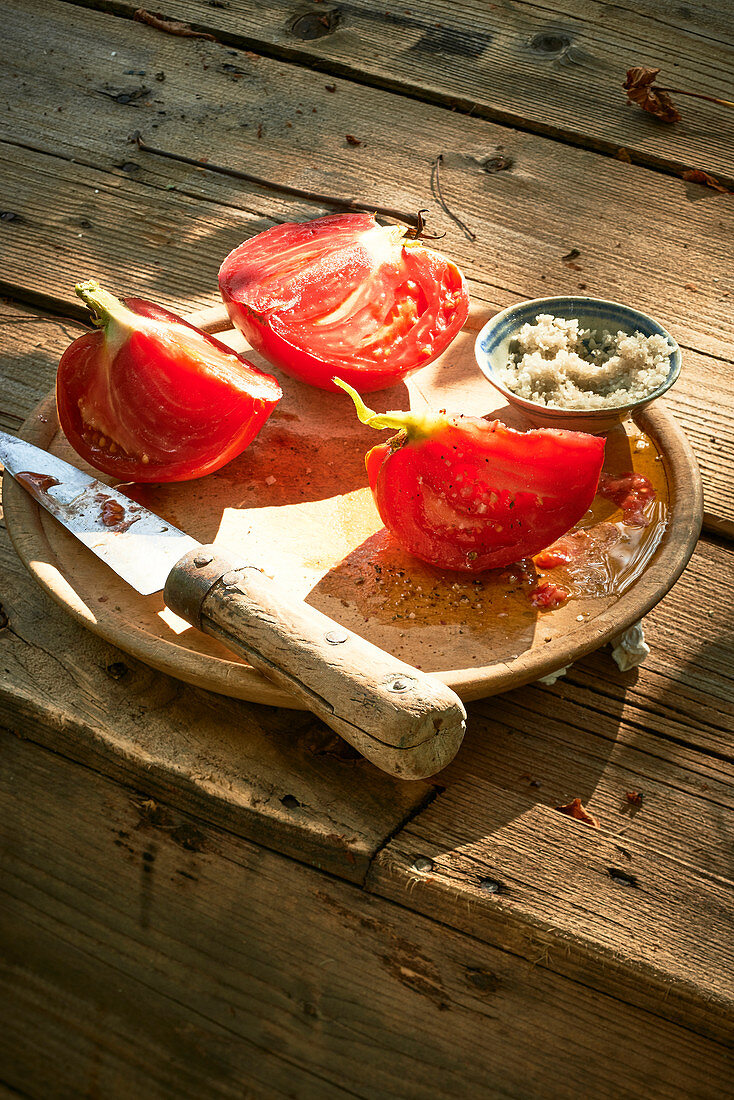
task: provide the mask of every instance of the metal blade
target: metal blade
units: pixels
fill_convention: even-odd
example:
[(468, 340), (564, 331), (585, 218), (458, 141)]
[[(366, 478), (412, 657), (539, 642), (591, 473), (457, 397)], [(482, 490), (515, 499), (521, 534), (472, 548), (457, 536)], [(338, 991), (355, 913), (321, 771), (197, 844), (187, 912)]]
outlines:
[(89, 549), (143, 596), (162, 590), (172, 567), (181, 557), (201, 544), (136, 502), (60, 459), (24, 441), (0, 431), (0, 463), (30, 494)]

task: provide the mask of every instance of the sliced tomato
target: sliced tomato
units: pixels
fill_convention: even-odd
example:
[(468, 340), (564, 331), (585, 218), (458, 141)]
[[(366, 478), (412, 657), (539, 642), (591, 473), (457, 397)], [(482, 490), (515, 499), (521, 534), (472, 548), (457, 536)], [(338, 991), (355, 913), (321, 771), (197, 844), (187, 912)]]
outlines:
[(405, 240), (405, 226), (380, 226), (371, 214), (330, 215), (310, 222), (282, 224), (250, 238), (226, 257), (219, 274), (220, 290), (232, 320), (249, 342), (268, 362), (300, 380), (325, 389), (335, 389), (332, 379), (335, 374), (366, 393), (389, 386), (442, 354), (463, 326), (468, 315), (469, 301), (461, 271), (442, 255), (419, 241)]
[(366, 459), (368, 478), (382, 522), (403, 548), (438, 567), (472, 572), (501, 567), (540, 552), (575, 525), (590, 506), (595, 495), (603, 462), (605, 442), (601, 437), (552, 428), (517, 432), (497, 420), (489, 422), (475, 417), (453, 417), (435, 413), (371, 413), (353, 392), (360, 420), (379, 429), (389, 427), (403, 429), (388, 442), (371, 450)]
[(82, 284), (78, 291), (94, 311), (101, 329), (76, 339), (62, 357), (57, 374), (56, 396), (60, 424), (71, 445), (92, 466), (122, 480), (144, 482), (189, 480), (210, 473), (234, 458), (253, 440), (282, 394), (278, 383), (216, 339), (200, 331), (175, 314), (142, 299), (128, 299), (122, 303), (93, 284)]

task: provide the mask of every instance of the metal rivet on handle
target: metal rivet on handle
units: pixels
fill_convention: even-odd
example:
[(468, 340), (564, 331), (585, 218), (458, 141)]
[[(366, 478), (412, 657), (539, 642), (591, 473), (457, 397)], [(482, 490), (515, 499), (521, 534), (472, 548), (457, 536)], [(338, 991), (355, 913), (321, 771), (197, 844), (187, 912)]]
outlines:
[(413, 681), (411, 678), (400, 675), (396, 675), (387, 685), (389, 690), (396, 693), (403, 693), (411, 689), (413, 685)]
[(348, 635), (346, 631), (340, 630), (330, 630), (324, 636), (325, 640), (329, 643), (334, 645), (346, 642), (348, 639)]
[(241, 578), (237, 570), (231, 570), (223, 575), (221, 578), (221, 582), (225, 588), (236, 588)]
[(194, 564), (197, 568), (201, 568), (211, 563), (213, 559), (212, 556), (210, 556), (199, 554), (194, 559)]

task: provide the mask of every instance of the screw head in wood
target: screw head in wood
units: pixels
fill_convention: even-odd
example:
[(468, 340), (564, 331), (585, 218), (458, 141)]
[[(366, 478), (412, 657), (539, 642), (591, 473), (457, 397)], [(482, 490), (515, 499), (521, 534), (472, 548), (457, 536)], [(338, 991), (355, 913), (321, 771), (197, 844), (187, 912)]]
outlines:
[(388, 689), (389, 690), (395, 693), (403, 693), (409, 691), (412, 687), (414, 682), (412, 678), (398, 673), (387, 685)]
[(489, 877), (483, 877), (479, 882), (479, 888), (486, 892), (493, 894), (497, 894), (502, 892), (502, 885), (499, 881)]

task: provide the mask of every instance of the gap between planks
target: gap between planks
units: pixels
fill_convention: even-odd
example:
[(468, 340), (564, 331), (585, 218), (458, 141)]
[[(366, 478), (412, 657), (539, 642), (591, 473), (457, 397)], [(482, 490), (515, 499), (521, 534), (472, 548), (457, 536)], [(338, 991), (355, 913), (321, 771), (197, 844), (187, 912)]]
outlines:
[[(245, 52), (257, 52), (260, 56), (385, 91), (400, 97), (441, 107), (455, 113), (482, 118), (500, 125), (592, 151), (607, 157), (618, 159), (621, 147), (632, 163), (666, 175), (680, 176), (692, 168), (715, 170), (718, 179), (730, 186), (734, 185), (734, 175), (727, 171), (726, 156), (718, 165), (700, 164), (700, 157), (690, 156), (683, 160), (653, 152), (649, 149), (636, 149), (634, 142), (621, 135), (614, 142), (604, 136), (604, 126), (596, 134), (543, 121), (543, 113), (535, 104), (536, 118), (512, 108), (481, 102), (481, 89), (477, 86), (478, 98), (433, 88), (427, 83), (413, 82), (407, 75), (399, 78), (389, 75), (387, 66), (363, 67), (357, 57), (347, 62), (327, 53), (329, 48), (319, 37), (314, 40), (310, 51), (302, 46), (287, 46), (274, 32), (272, 37), (230, 31), (202, 4), (200, 14), (206, 18), (200, 22), (191, 17), (200, 5), (175, 2), (170, 4), (166, 14), (187, 20), (196, 31), (213, 34), (217, 42)], [(62, 0), (72, 6), (88, 9), (131, 20), (138, 6), (136, 0)], [(553, 15), (555, 24), (564, 17), (555, 9), (546, 9), (536, 4), (525, 4), (528, 9)], [(625, 108), (621, 80), (615, 90), (619, 97), (620, 110)], [(722, 48), (726, 45), (717, 39), (700, 36), (704, 42), (714, 42)], [(292, 17), (298, 14), (282, 3), (283, 14)], [(581, 82), (573, 92), (583, 100), (584, 86)], [(665, 23), (669, 30), (685, 39), (685, 33)], [(541, 73), (538, 83), (540, 87), (548, 83), (547, 74)], [(647, 116), (644, 123), (653, 127), (661, 125)], [(640, 58), (638, 49), (633, 57), (630, 52), (629, 65)], [(690, 103), (689, 98), (682, 95), (683, 111)], [(473, 27), (474, 33), (481, 33), (481, 21)], [(631, 11), (615, 4), (606, 4), (610, 8)], [(567, 23), (579, 20), (576, 16), (566, 16)], [(241, 22), (248, 16), (246, 10), (240, 14)], [(365, 5), (363, 15), (369, 11), (370, 5)], [(316, 10), (310, 13), (317, 18), (320, 12)], [(226, 13), (218, 14), (220, 19), (226, 19)], [(453, 28), (449, 25), (446, 29), (450, 36)], [(310, 14), (305, 8), (300, 14)], [(287, 18), (281, 30), (289, 24)]]

